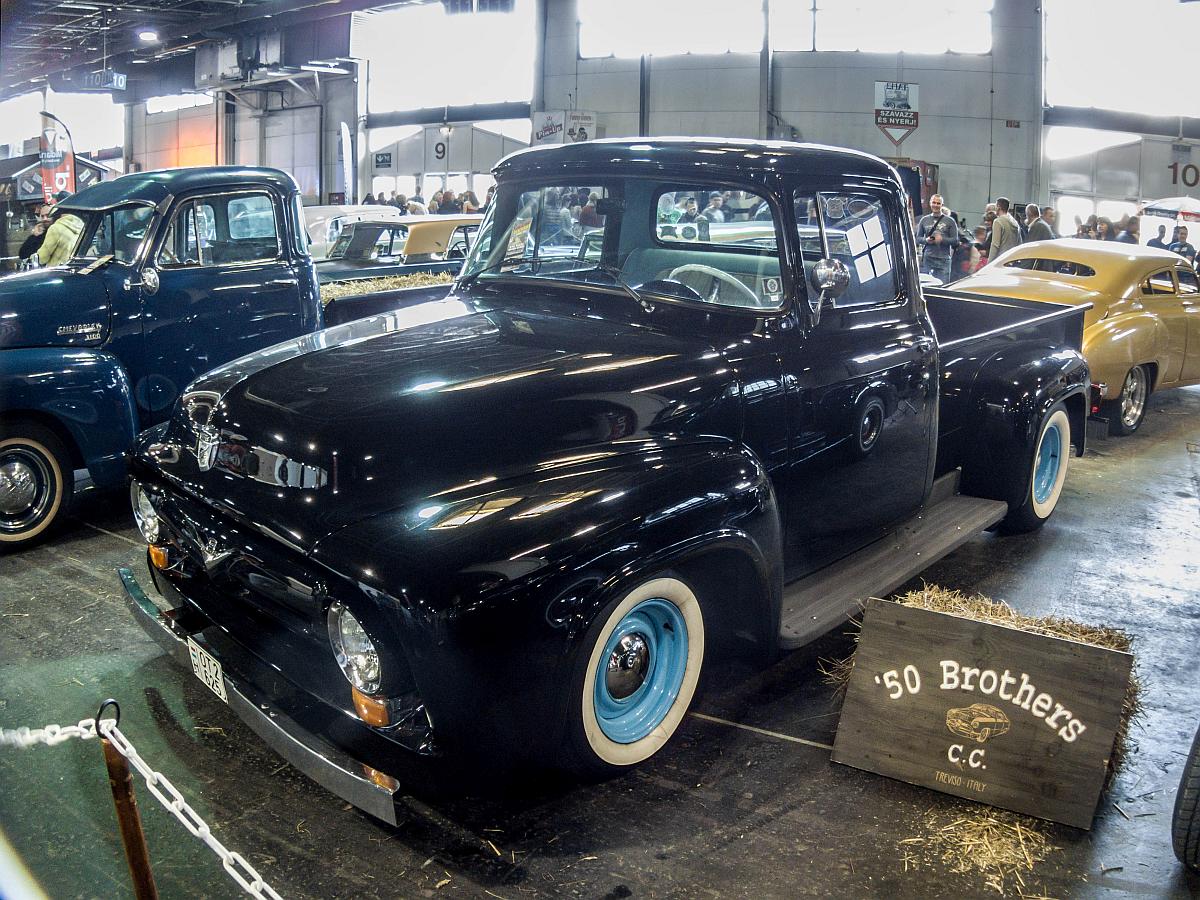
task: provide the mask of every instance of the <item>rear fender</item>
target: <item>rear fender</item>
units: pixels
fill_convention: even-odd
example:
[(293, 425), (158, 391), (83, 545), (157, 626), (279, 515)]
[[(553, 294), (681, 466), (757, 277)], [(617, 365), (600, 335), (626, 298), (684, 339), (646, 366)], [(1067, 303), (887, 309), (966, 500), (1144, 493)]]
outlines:
[(1066, 404), (1072, 425), (1072, 444), (1080, 457), (1085, 449), (1084, 415), (1090, 383), (1089, 367), (1079, 352), (1055, 345), (1030, 342), (1006, 348), (986, 361), (975, 380), (968, 406), (970, 412), (960, 453), (965, 492), (1010, 502), (1025, 495), (1031, 475), (1031, 462), (1040, 426), (1048, 410), (1059, 401)]
[(82, 349), (48, 347), (0, 350), (0, 412), (7, 418), (26, 416), (42, 422), (57, 431), (76, 455), (75, 463), (85, 465), (96, 487), (116, 486), (125, 478), (127, 456), (137, 431), (137, 416), (128, 376), (117, 358), (108, 353)]

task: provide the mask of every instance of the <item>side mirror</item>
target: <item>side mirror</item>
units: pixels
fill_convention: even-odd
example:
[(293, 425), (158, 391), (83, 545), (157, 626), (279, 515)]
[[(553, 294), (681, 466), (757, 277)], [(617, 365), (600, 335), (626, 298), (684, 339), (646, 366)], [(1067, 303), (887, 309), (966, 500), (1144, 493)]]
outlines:
[(141, 273), (141, 286), (146, 293), (150, 295), (156, 294), (160, 286), (160, 281), (159, 274), (156, 269), (151, 266), (146, 266)]
[(808, 302), (811, 321), (814, 326), (819, 323), (823, 308), (834, 308), (836, 299), (843, 294), (850, 284), (850, 274), (847, 266), (838, 259), (825, 258), (818, 261), (813, 267), (810, 278), (811, 284), (817, 295), (815, 299)]

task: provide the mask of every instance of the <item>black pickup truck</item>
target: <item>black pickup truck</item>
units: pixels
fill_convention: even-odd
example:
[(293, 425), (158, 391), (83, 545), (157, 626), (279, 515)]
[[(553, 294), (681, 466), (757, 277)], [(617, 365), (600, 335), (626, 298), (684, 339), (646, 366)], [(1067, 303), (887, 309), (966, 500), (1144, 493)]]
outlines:
[[(668, 743), (689, 706), (707, 653), (717, 640), (744, 641), (767, 656), (803, 644), (843, 621), (863, 598), (890, 591), (982, 530), (1030, 531), (1044, 524), (1058, 503), (1072, 447), (1082, 453), (1089, 376), (1079, 351), (1084, 309), (921, 289), (907, 200), (895, 170), (871, 155), (815, 146), (730, 140), (599, 141), (516, 153), (497, 166), (498, 193), (449, 297), (319, 332), (222, 366), (190, 385), (168, 422), (142, 435), (135, 453), (132, 498), (160, 603), (151, 602), (130, 570), (121, 572), (131, 609), (148, 630), (295, 766), (370, 813), (394, 822), (393, 797), (410, 761), (471, 753), (603, 773), (641, 763)], [(596, 196), (587, 226), (561, 219), (564, 195)], [(695, 214), (716, 195), (722, 214)]]

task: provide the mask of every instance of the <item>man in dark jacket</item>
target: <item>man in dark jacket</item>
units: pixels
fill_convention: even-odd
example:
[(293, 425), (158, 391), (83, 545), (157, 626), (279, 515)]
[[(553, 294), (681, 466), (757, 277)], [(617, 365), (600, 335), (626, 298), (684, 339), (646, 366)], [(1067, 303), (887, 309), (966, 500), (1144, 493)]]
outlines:
[(1053, 240), (1053, 233), (1050, 227), (1041, 214), (1041, 210), (1037, 204), (1030, 203), (1026, 208), (1026, 212), (1028, 227), (1028, 241)]
[(49, 224), (49, 207), (43, 204), (36, 209), (36, 221), (31, 233), (23, 242), (18, 251), (18, 257), (23, 263), (39, 251), (45, 239), (45, 234)]

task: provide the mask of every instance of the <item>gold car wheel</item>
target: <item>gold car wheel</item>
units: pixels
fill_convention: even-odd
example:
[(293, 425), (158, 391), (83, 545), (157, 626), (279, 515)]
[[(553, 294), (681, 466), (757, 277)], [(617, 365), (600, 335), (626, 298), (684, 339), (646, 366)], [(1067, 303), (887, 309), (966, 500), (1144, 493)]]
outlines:
[(1135, 366), (1128, 373), (1122, 388), (1120, 400), (1120, 411), (1121, 423), (1127, 431), (1132, 431), (1138, 427), (1144, 415), (1148, 389), (1148, 383), (1144, 366)]

